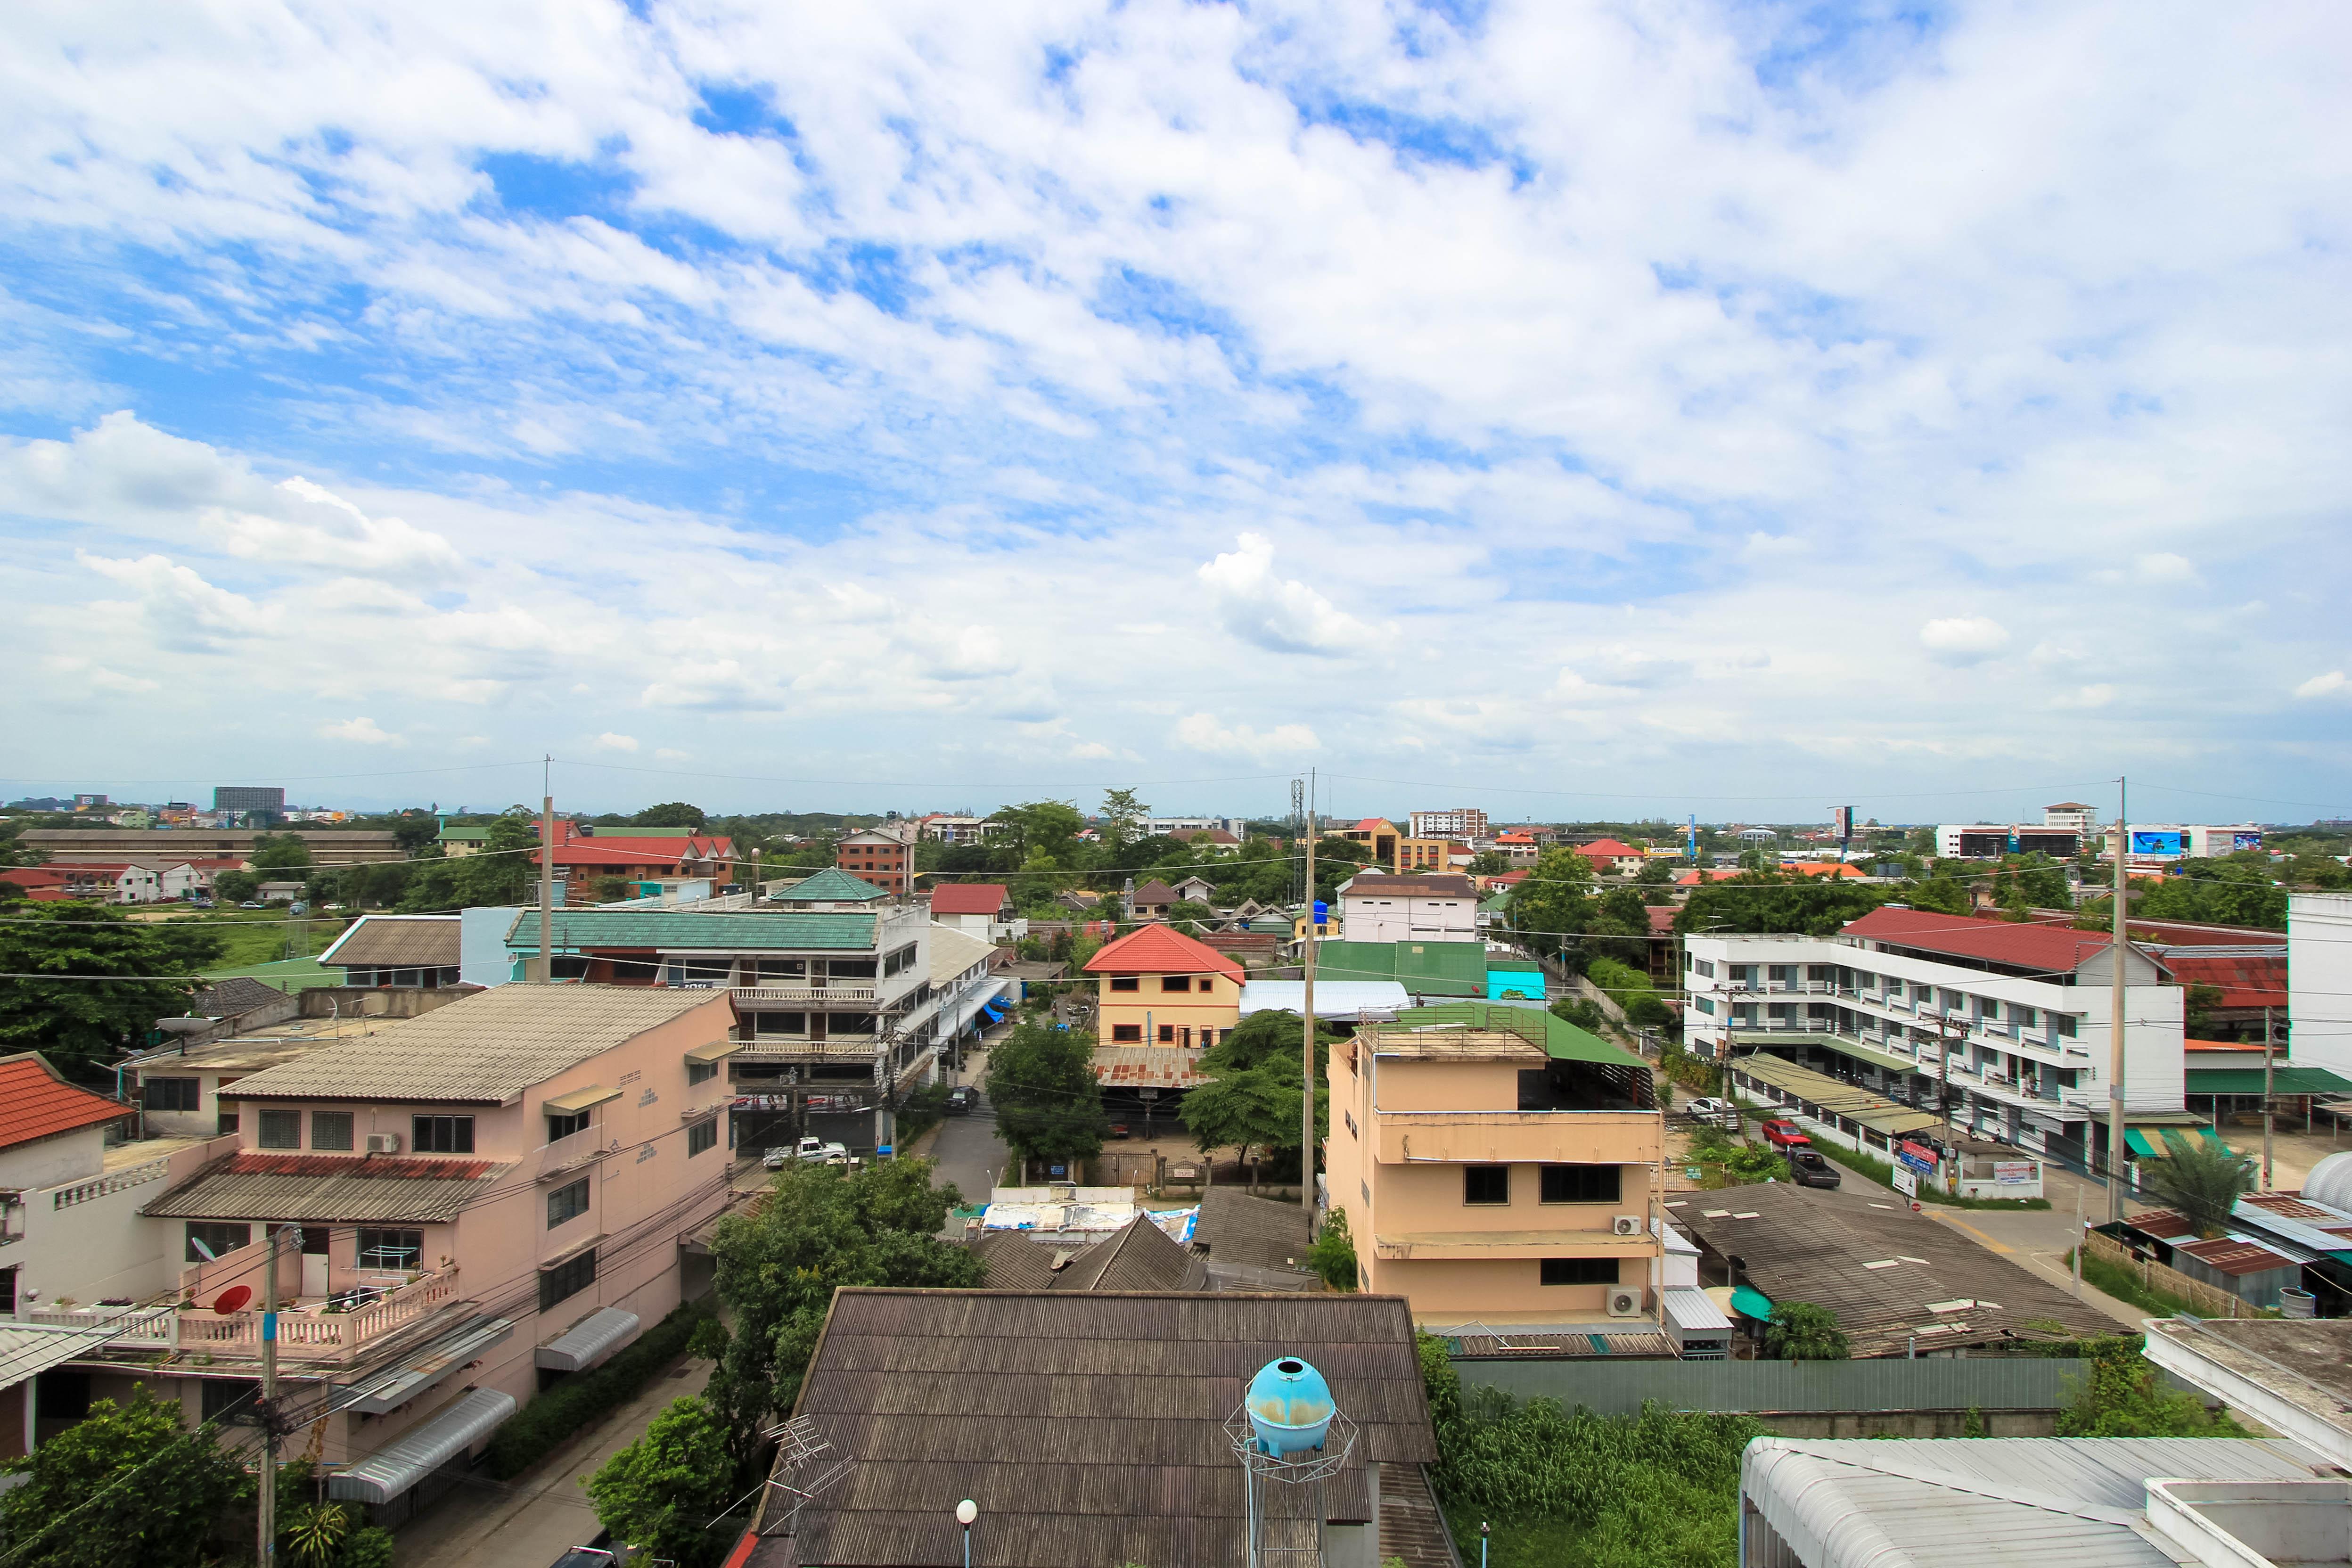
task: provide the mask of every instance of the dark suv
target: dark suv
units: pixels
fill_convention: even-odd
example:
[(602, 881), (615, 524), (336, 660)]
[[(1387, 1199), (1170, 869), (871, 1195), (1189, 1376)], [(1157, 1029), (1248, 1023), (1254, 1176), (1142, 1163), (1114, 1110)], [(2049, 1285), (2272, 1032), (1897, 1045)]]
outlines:
[(951, 1116), (970, 1115), (978, 1106), (980, 1099), (978, 1089), (969, 1086), (959, 1086), (951, 1090), (944, 1109), (946, 1114)]

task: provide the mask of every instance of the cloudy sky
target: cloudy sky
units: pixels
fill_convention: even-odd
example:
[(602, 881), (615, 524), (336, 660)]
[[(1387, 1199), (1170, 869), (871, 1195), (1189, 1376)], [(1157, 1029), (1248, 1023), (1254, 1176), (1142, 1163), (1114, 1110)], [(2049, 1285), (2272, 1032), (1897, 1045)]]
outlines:
[(97, 787), (141, 797), (282, 778), (299, 800), (493, 805), (531, 795), (546, 752), (565, 804), (942, 808), (1137, 784), (1160, 807), (1269, 811), (1310, 765), (1343, 813), (1475, 802), (1504, 815), (1809, 817), (1845, 801), (1888, 820), (1998, 817), (2133, 774), (2135, 815), (2218, 821), (2352, 814), (2352, 139), (2343, 132), (2352, 16), (2337, 5), (1131, 4), (767, 4), (492, 0), (162, 6), (89, 2), (0, 9), (0, 653), (11, 794)]

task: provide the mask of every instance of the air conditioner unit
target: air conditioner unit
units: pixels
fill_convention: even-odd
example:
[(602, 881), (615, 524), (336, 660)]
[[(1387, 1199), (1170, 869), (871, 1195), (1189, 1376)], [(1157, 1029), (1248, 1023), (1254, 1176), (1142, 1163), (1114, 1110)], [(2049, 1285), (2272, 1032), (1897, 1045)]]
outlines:
[(1607, 1312), (1610, 1317), (1637, 1317), (1642, 1315), (1642, 1293), (1639, 1289), (1631, 1287), (1617, 1287), (1609, 1291), (1607, 1300)]
[(367, 1133), (365, 1140), (365, 1152), (370, 1154), (397, 1154), (402, 1147), (401, 1135), (394, 1132)]
[(1612, 1217), (1612, 1234), (1621, 1237), (1636, 1237), (1644, 1234), (1645, 1227), (1642, 1216), (1637, 1215), (1619, 1215)]

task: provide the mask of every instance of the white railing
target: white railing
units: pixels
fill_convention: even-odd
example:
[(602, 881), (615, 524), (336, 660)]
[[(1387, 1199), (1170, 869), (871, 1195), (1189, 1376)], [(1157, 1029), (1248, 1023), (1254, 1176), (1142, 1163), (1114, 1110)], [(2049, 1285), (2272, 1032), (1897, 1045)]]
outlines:
[(89, 1309), (20, 1309), (16, 1321), (31, 1324), (83, 1330), (111, 1329), (118, 1339), (138, 1346), (148, 1347), (173, 1344), (173, 1321), (178, 1315), (169, 1308), (113, 1307)]
[(54, 1189), (51, 1194), (53, 1210), (61, 1210), (101, 1198), (115, 1193), (164, 1179), (168, 1173), (169, 1159), (165, 1157)]
[[(352, 1354), (367, 1343), (457, 1300), (458, 1270), (453, 1268), (430, 1273), (369, 1303), (342, 1312), (329, 1312), (315, 1307), (280, 1310), (278, 1316), (278, 1354), (298, 1359), (335, 1359)], [(173, 1313), (173, 1348), (219, 1353), (259, 1355), (262, 1313), (251, 1310), (223, 1315), (199, 1309)]]
[(793, 1005), (832, 1002), (874, 1002), (877, 994), (874, 986), (792, 986), (739, 985), (732, 988), (738, 1003), (755, 1005)]

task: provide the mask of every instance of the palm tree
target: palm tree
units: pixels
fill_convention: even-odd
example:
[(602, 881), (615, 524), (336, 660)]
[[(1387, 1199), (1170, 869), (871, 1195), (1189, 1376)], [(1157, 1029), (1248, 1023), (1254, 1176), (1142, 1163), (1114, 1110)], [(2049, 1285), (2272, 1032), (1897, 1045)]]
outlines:
[(2200, 1237), (2219, 1237), (2228, 1226), (2236, 1201), (2256, 1185), (2253, 1162), (2209, 1135), (2187, 1138), (2165, 1158), (2142, 1168), (2145, 1184), (2157, 1196), (2181, 1214), (2197, 1230)]

